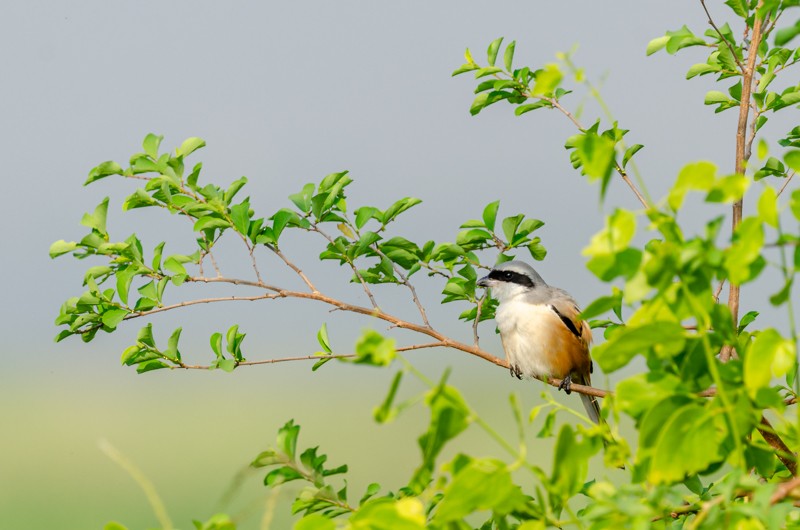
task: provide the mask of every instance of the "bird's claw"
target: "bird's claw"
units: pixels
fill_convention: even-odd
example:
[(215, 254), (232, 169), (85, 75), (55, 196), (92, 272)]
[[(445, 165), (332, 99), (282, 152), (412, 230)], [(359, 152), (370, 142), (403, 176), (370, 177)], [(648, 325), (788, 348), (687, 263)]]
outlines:
[(567, 395), (571, 394), (571, 377), (572, 376), (568, 375), (567, 376), (563, 378), (558, 388), (558, 390), (564, 390), (564, 391)]
[(522, 373), (520, 368), (519, 365), (515, 364), (510, 364), (509, 367), (511, 376), (521, 380), (522, 378)]

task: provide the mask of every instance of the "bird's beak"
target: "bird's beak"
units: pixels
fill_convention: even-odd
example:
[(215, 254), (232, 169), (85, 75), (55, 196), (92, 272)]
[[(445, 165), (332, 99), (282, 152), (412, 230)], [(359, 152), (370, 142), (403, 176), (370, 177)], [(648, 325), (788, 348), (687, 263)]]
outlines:
[(486, 276), (477, 281), (477, 286), (486, 288), (490, 287), (489, 282), (489, 278), (490, 277)]

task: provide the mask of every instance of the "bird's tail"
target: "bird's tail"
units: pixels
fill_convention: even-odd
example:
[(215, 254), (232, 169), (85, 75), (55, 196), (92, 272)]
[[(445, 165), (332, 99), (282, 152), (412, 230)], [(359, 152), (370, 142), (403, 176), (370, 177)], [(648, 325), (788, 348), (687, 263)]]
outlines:
[[(585, 409), (590, 419), (595, 423), (600, 423), (600, 409), (597, 397), (584, 394), (580, 394), (581, 399)], [(591, 378), (589, 374), (587, 374), (574, 379), (577, 383), (588, 386), (591, 386)]]
[(589, 417), (592, 421), (596, 423), (600, 423), (600, 411), (598, 402), (596, 397), (584, 394), (580, 394), (581, 399), (584, 406)]

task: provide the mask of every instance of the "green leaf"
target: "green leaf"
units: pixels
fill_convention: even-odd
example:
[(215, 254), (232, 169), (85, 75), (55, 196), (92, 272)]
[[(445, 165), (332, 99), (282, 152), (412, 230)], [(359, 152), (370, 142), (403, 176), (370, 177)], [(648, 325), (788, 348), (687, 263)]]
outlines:
[(694, 65), (688, 70), (686, 75), (686, 79), (690, 79), (696, 76), (706, 74), (706, 73), (717, 72), (720, 70), (720, 66), (706, 63), (699, 63)]
[(197, 137), (190, 137), (183, 141), (183, 142), (179, 148), (177, 148), (176, 153), (179, 157), (185, 157), (189, 155), (195, 151), (205, 146), (206, 142), (202, 139)]
[(622, 167), (625, 168), (630, 159), (641, 149), (645, 146), (638, 144), (634, 144), (627, 149), (624, 154), (622, 162)]
[(758, 202), (758, 214), (760, 219), (764, 222), (775, 228), (778, 228), (778, 216), (777, 193), (774, 188), (768, 186), (764, 188)]
[(137, 373), (141, 374), (147, 372), (159, 369), (169, 368), (169, 365), (162, 361), (155, 359), (142, 362), (137, 365)]
[(673, 355), (683, 349), (686, 341), (686, 332), (681, 325), (670, 321), (661, 321), (634, 327), (630, 326), (622, 327), (605, 342), (592, 350), (592, 355), (604, 373), (611, 373), (625, 366), (638, 354), (644, 354), (652, 348), (658, 348), (660, 356)]
[(445, 384), (447, 374), (446, 372), (438, 386), (426, 393), (425, 402), (431, 412), (430, 424), (426, 432), (417, 440), (423, 455), (423, 462), (412, 478), (410, 486), (415, 489), (423, 488), (427, 485), (437, 457), (447, 442), (453, 439), (466, 429), (472, 420), (469, 408), (457, 389)]
[(124, 172), (122, 167), (114, 161), (106, 161), (93, 168), (89, 173), (87, 180), (84, 182), (84, 186), (93, 182), (111, 175), (122, 175)]
[(169, 359), (174, 362), (180, 362), (181, 358), (180, 353), (178, 349), (178, 343), (182, 330), (179, 326), (172, 334), (168, 340), (168, 347), (162, 353)]
[(784, 46), (796, 37), (800, 32), (800, 20), (797, 20), (793, 26), (782, 28), (776, 31), (775, 38), (775, 46)]
[(665, 47), (670, 38), (668, 35), (665, 35), (651, 40), (648, 44), (646, 48), (646, 55), (649, 56)]
[(668, 196), (668, 203), (671, 209), (676, 212), (681, 208), (686, 193), (691, 190), (695, 190), (708, 191), (713, 185), (716, 179), (716, 166), (710, 162), (702, 161), (684, 166), (681, 170), (675, 183), (671, 189)]
[(114, 308), (108, 310), (103, 313), (101, 318), (103, 325), (111, 329), (115, 329), (119, 323), (123, 320), (125, 316), (130, 313), (124, 309)]
[(652, 451), (652, 460), (648, 476), (649, 480), (657, 484), (667, 484), (683, 480), (685, 476), (705, 471), (710, 465), (724, 458), (721, 452), (721, 434), (713, 417), (701, 406), (695, 403), (689, 403), (677, 408), (673, 406), (666, 418), (653, 418), (659, 422), (658, 432)]
[(800, 220), (800, 189), (799, 189), (792, 192), (789, 206), (793, 214), (797, 220)]
[(706, 201), (720, 203), (720, 202), (731, 203), (738, 201), (743, 197), (751, 182), (745, 175), (730, 175), (718, 179), (711, 188), (706, 197)]
[(550, 106), (549, 102), (545, 100), (539, 100), (534, 103), (522, 105), (518, 106), (515, 110), (515, 115), (519, 116), (525, 113), (541, 108)]
[(488, 48), (487, 53), (487, 61), (490, 66), (495, 66), (497, 55), (500, 47), (503, 40), (503, 36), (491, 42)]
[(307, 183), (300, 192), (290, 195), (289, 199), (296, 205), (298, 209), (307, 214), (311, 211), (311, 199), (315, 189), (315, 185), (312, 183)]
[(49, 256), (52, 258), (71, 252), (77, 248), (77, 243), (73, 241), (74, 242), (67, 242), (63, 240), (60, 240), (53, 243), (50, 247), (49, 252)]
[(619, 407), (639, 422), (643, 415), (664, 399), (677, 393), (681, 388), (683, 383), (679, 377), (661, 372), (650, 372), (635, 375), (618, 383), (616, 387), (617, 400)]
[(444, 526), (446, 523), (460, 520), (477, 511), (489, 510), (498, 515), (506, 515), (517, 510), (522, 510), (526, 504), (526, 497), (514, 482), (508, 469), (503, 463), (497, 460), (485, 458), (473, 460), (457, 472), (445, 490), (443, 499), (437, 507), (433, 522)]
[(532, 96), (542, 96), (549, 97), (558, 86), (563, 78), (563, 74), (560, 69), (559, 65), (554, 63), (547, 63), (543, 70), (539, 70), (536, 76), (534, 85), (531, 91)]
[(356, 227), (360, 230), (370, 219), (375, 218), (380, 218), (376, 216), (381, 215), (381, 211), (376, 208), (367, 206), (368, 207), (361, 207), (355, 211), (356, 217), (355, 221)]
[(505, 218), (502, 222), (502, 229), (507, 241), (510, 242), (513, 240), (514, 236), (517, 232), (517, 229), (524, 218), (524, 214), (520, 214), (515, 216)]
[(748, 5), (747, 0), (725, 0), (725, 4), (729, 6), (734, 12), (738, 16), (742, 18), (747, 18), (749, 14), (748, 11)]
[(230, 213), (231, 219), (236, 230), (243, 235), (247, 235), (249, 230), (250, 218), (250, 203), (246, 201), (231, 207)]
[(411, 197), (406, 197), (397, 201), (387, 208), (383, 214), (382, 222), (383, 226), (388, 224), (403, 212), (423, 202), (419, 199)]
[(541, 244), (541, 238), (535, 237), (528, 245), (527, 247), (533, 259), (537, 261), (541, 261), (545, 259), (547, 252), (546, 248)]
[(555, 453), (553, 457), (553, 471), (550, 489), (558, 496), (563, 504), (570, 498), (581, 490), (586, 480), (588, 469), (589, 458), (599, 451), (601, 444), (598, 438), (582, 436), (582, 440), (577, 437), (576, 433), (570, 425), (564, 424), (561, 428), (556, 442)]
[(612, 295), (599, 297), (588, 305), (581, 313), (581, 319), (586, 320), (592, 319), (605, 313), (610, 310), (613, 310), (618, 317), (621, 311), (622, 297), (622, 291), (614, 286)]
[(757, 157), (761, 160), (765, 159), (768, 155), (769, 151), (768, 143), (764, 138), (760, 138), (757, 147)]
[(469, 249), (475, 248), (488, 240), (491, 240), (492, 237), (490, 233), (481, 229), (472, 229), (459, 232), (456, 239), (457, 244)]
[(296, 522), (292, 528), (295, 530), (336, 530), (336, 525), (333, 520), (318, 513), (313, 513), (303, 517)]
[(796, 172), (800, 172), (800, 150), (793, 150), (785, 153), (784, 157), (784, 161), (786, 165)]
[(210, 340), (210, 345), (218, 360), (222, 360), (224, 357), (222, 350), (222, 333), (216, 332), (211, 335)]
[(326, 353), (331, 354), (332, 352), (328, 336), (326, 323), (323, 323), (317, 334), (317, 338), (318, 342), (323, 349)]
[(226, 358), (215, 361), (214, 366), (224, 371), (224, 372), (231, 373), (236, 367), (236, 362), (234, 359)]
[(792, 341), (781, 336), (779, 332), (772, 328), (768, 328), (759, 333), (749, 349), (745, 352), (744, 367), (744, 376), (745, 386), (751, 398), (755, 398), (760, 389), (769, 387), (772, 377), (783, 377), (795, 365), (796, 361), (795, 345)]
[(493, 232), (495, 228), (496, 217), (499, 206), (500, 200), (488, 204), (484, 209), (482, 215), (483, 221), (487, 229)]
[(403, 376), (404, 371), (398, 371), (394, 377), (386, 397), (380, 406), (373, 408), (373, 417), (377, 423), (387, 423), (393, 419), (397, 415), (398, 409), (397, 407), (392, 407)]
[(724, 264), (729, 280), (736, 284), (741, 284), (752, 279), (754, 271), (750, 268), (757, 260), (761, 259), (761, 253), (764, 242), (764, 235), (761, 221), (754, 217), (747, 217), (738, 226), (735, 235), (735, 240), (731, 247), (725, 251)]
[[(417, 497), (405, 497), (400, 499), (380, 498), (368, 501), (357, 510), (350, 518), (348, 522), (348, 529), (353, 530), (423, 530), (427, 529), (425, 513), (425, 506)], [(329, 530), (333, 527), (322, 526), (320, 530)]]
[(666, 44), (666, 51), (670, 54), (674, 54), (679, 50), (686, 47), (704, 45), (706, 44), (705, 40), (696, 36), (685, 25), (678, 30), (666, 32), (669, 38)]
[(588, 176), (590, 180), (601, 180), (604, 192), (614, 166), (616, 154), (616, 144), (615, 140), (605, 135), (598, 135), (594, 130), (589, 130), (584, 133), (575, 136), (568, 140), (567, 147), (574, 147), (576, 156), (583, 173)]
[(353, 362), (357, 364), (367, 364), (375, 366), (388, 366), (392, 362), (396, 355), (395, 340), (391, 338), (387, 338), (375, 331), (371, 330), (366, 330), (357, 341), (355, 349), (356, 356)]
[(155, 160), (158, 159), (158, 149), (164, 136), (158, 136), (150, 132), (143, 140), (143, 148), (145, 153), (151, 158)]
[(467, 72), (472, 71), (479, 69), (479, 66), (478, 66), (474, 64), (464, 64), (458, 68), (454, 71), (452, 72), (451, 76), (453, 77)]
[(706, 93), (704, 100), (704, 105), (712, 105), (721, 103), (726, 104), (735, 103), (728, 95), (722, 92), (713, 90)]
[(592, 237), (589, 246), (583, 250), (583, 255), (594, 256), (617, 253), (627, 248), (636, 232), (636, 221), (635, 214), (630, 211), (622, 209), (616, 209), (614, 213), (606, 218), (606, 227)]
[(220, 228), (222, 229), (230, 227), (230, 223), (223, 218), (208, 215), (200, 218), (195, 222), (193, 230), (198, 231), (209, 229), (213, 229)]
[(92, 214), (87, 213), (82, 216), (81, 224), (98, 232), (103, 235), (106, 235), (106, 227), (107, 213), (109, 201), (107, 196), (95, 209)]
[(504, 53), (504, 65), (506, 70), (510, 72), (512, 69), (516, 42), (512, 40), (512, 42), (508, 44)]

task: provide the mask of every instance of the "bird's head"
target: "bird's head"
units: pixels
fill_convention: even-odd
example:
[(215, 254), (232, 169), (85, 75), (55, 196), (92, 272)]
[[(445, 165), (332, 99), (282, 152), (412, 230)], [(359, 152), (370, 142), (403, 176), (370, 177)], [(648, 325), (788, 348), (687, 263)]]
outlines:
[(527, 263), (520, 261), (509, 261), (495, 266), (488, 275), (482, 278), (477, 282), (478, 286), (491, 289), (493, 297), (502, 302), (520, 294), (529, 293), (547, 285), (538, 273)]

